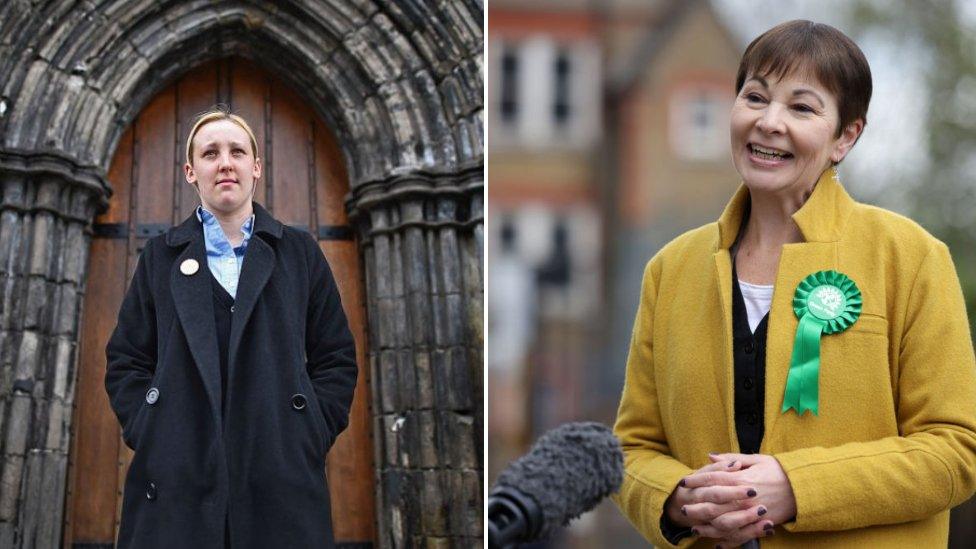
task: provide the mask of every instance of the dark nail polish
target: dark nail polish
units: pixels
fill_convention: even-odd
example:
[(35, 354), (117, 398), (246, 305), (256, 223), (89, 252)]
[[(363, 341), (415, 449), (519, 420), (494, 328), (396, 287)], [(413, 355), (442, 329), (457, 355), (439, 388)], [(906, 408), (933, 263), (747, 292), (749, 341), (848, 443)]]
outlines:
[(691, 531), (692, 536), (698, 536), (699, 534), (699, 533), (696, 528), (692, 528)]
[(750, 497), (755, 497), (757, 494), (756, 490), (752, 489), (749, 489), (748, 493), (747, 491), (747, 496)]
[(681, 479), (679, 482), (679, 486), (681, 487), (685, 487), (686, 486), (686, 482), (685, 479)]
[(765, 523), (763, 527), (765, 531), (769, 532), (772, 531), (773, 531), (774, 527), (771, 523)]
[(775, 534), (775, 530), (771, 529), (767, 530), (765, 530), (765, 536), (771, 536)]
[(735, 461), (731, 461), (733, 462), (728, 463), (728, 467), (730, 468), (735, 466), (737, 462)]
[(680, 510), (681, 514), (687, 516), (686, 507), (684, 506), (682, 506)]
[(760, 507), (758, 511), (758, 515), (761, 516), (765, 515), (767, 513), (767, 509), (764, 507)]

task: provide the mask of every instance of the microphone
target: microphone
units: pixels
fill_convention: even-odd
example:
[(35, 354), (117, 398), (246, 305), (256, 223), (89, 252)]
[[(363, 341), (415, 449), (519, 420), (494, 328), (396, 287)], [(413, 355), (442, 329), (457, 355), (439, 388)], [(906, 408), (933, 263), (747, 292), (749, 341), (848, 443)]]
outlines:
[(623, 454), (618, 440), (606, 426), (595, 422), (581, 422), (562, 425), (542, 435), (528, 453), (510, 464), (499, 476), (487, 501), (488, 523), (488, 549), (500, 549), (516, 543), (528, 542), (549, 537), (559, 528), (592, 508), (603, 499), (619, 489), (623, 475)]

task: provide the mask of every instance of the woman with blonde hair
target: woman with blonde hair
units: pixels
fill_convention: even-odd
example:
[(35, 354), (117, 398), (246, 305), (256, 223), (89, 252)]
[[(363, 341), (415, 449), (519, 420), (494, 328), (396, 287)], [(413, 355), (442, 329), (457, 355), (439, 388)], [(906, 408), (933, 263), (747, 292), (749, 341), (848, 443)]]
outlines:
[(276, 547), (316, 548), (333, 546), (329, 493), (325, 473), (325, 454), (347, 424), (357, 374), (354, 345), (329, 265), (311, 234), (283, 225), (252, 199), (262, 171), (256, 140), (246, 120), (224, 110), (214, 110), (197, 117), (186, 143), (185, 180), (197, 190), (201, 203), (183, 223), (146, 242), (107, 348), (106, 388), (127, 445), (135, 451), (126, 479), (118, 546), (139, 548), (188, 547)]
[(793, 20), (767, 31), (748, 46), (739, 65), (730, 131), (733, 163), (743, 182), (718, 221), (681, 235), (662, 249), (647, 265), (615, 431), (624, 445), (626, 477), (616, 502), (641, 533), (658, 546), (730, 547), (744, 543), (786, 547), (945, 547), (950, 508), (968, 499), (976, 489), (976, 366), (962, 291), (947, 247), (912, 221), (888, 211), (855, 202), (845, 190), (835, 169), (855, 144), (865, 126), (872, 88), (869, 64), (856, 44), (832, 26)]

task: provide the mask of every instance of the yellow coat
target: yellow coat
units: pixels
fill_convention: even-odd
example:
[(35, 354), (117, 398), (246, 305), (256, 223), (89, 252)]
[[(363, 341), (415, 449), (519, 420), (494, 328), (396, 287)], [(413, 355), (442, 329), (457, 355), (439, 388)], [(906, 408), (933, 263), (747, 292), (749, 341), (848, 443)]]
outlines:
[[(960, 285), (947, 247), (907, 218), (851, 200), (830, 169), (824, 173), (807, 202), (792, 216), (806, 241), (783, 246), (768, 323), (765, 398), (765, 430), (760, 453), (776, 456), (792, 484), (798, 509), (795, 521), (776, 528), (778, 535), (762, 539), (763, 547), (945, 547), (948, 537), (949, 509), (970, 497), (976, 489), (976, 364)], [(734, 422), (730, 249), (749, 201), (748, 189), (741, 186), (717, 222), (686, 233), (665, 246), (646, 266), (615, 431), (624, 448), (626, 473), (616, 503), (640, 532), (657, 546), (671, 547), (659, 530), (664, 502), (681, 478), (708, 463), (708, 452), (739, 452)], [(863, 314), (849, 330), (821, 338), (819, 416), (780, 413), (797, 323), (791, 304), (797, 283), (813, 272), (831, 269), (849, 275), (863, 293)], [(687, 537), (680, 546), (690, 546), (696, 541)]]

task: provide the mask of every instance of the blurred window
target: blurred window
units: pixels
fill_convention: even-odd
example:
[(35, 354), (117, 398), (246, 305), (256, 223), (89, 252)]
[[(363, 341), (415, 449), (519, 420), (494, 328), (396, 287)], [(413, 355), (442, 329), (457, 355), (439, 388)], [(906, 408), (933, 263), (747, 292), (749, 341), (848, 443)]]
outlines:
[(700, 95), (692, 104), (692, 112), (694, 131), (699, 132), (705, 132), (709, 131), (713, 124), (712, 113), (713, 102), (705, 95)]
[(681, 86), (673, 93), (670, 104), (670, 113), (669, 134), (672, 150), (680, 159), (692, 161), (712, 161), (724, 159), (727, 155), (728, 115), (729, 103), (722, 92), (708, 87), (699, 87)]
[(567, 125), (572, 114), (570, 101), (571, 73), (572, 68), (569, 53), (565, 50), (560, 50), (555, 57), (554, 68), (554, 88), (553, 117), (557, 126), (563, 127)]
[(500, 116), (502, 122), (510, 124), (516, 122), (518, 115), (519, 70), (520, 62), (516, 51), (511, 45), (506, 45), (501, 57)]
[(489, 45), (487, 71), (495, 77), (489, 79), (487, 91), (491, 105), (488, 114), (494, 150), (578, 150), (591, 146), (597, 140), (601, 121), (601, 84), (599, 48), (592, 40), (562, 40), (540, 33), (525, 37), (494, 40)]

